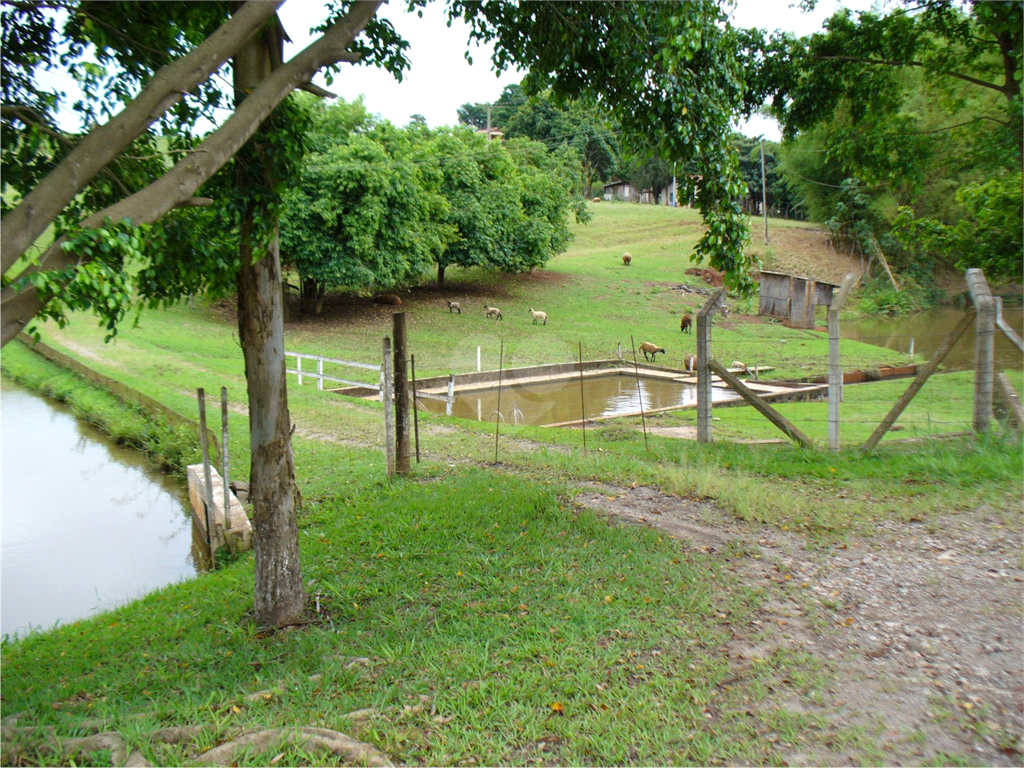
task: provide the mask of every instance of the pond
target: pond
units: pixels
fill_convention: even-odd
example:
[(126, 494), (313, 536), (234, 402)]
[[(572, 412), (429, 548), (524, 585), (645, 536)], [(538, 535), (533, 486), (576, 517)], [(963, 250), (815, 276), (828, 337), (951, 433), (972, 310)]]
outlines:
[[(852, 339), (908, 353), (912, 339), (914, 343), (914, 351), (918, 362), (926, 362), (942, 343), (948, 334), (960, 322), (965, 310), (949, 308), (938, 308), (912, 315), (895, 317), (873, 317), (842, 321), (840, 326), (842, 339)], [(974, 367), (974, 332), (972, 327), (963, 336), (947, 356), (942, 365), (949, 370), (966, 370)], [(996, 370), (1020, 369), (1024, 361), (1024, 356), (1006, 337), (997, 327), (995, 343)], [(1020, 335), (1024, 326), (1024, 309), (1003, 307), (1003, 317)]]
[[(585, 376), (582, 400), (586, 407), (581, 409), (580, 379), (573, 378), (504, 385), (501, 391), (501, 421), (506, 424), (549, 425), (580, 421), (584, 412), (587, 419), (607, 418), (639, 413), (641, 401), (645, 412), (696, 404), (696, 386), (675, 381), (641, 376), (639, 390), (635, 376), (611, 373), (597, 376)], [(456, 391), (452, 415), (461, 418), (494, 422), (498, 404), (498, 391), (496, 387)], [(445, 413), (445, 403), (423, 399), (418, 402), (421, 407), (440, 413)], [(712, 391), (713, 402), (736, 399), (732, 392), (716, 387)]]
[(137, 451), (116, 446), (97, 430), (75, 418), (67, 409), (32, 393), (5, 378), (0, 378), (0, 416), (2, 420), (3, 495), (2, 502), (2, 581), (0, 585), (0, 634), (24, 636), (28, 631), (72, 622), (129, 601), (155, 589), (194, 575), (191, 520), (185, 483), (154, 471)]

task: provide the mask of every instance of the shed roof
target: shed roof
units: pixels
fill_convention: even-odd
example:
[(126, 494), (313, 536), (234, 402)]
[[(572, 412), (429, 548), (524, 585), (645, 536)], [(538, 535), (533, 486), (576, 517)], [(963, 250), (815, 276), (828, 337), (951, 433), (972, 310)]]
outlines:
[(828, 285), (836, 288), (840, 287), (839, 285), (815, 278), (787, 273), (777, 272), (766, 270), (761, 270), (759, 274), (775, 277), (787, 278), (794, 277), (803, 280), (812, 280), (819, 285)]

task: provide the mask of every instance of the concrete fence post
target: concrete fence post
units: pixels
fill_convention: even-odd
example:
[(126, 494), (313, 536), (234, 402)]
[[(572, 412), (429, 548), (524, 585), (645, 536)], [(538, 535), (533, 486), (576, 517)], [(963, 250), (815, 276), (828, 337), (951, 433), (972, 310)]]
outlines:
[(712, 403), (712, 375), (709, 365), (711, 358), (711, 330), (712, 320), (727, 296), (727, 289), (723, 287), (713, 293), (697, 314), (697, 409), (697, 443), (711, 443)]
[(996, 314), (996, 305), (983, 271), (976, 268), (966, 270), (965, 278), (976, 310), (975, 365), (975, 383), (974, 394), (973, 427), (975, 431), (980, 432), (987, 430), (993, 414), (994, 364), (994, 349)]
[(839, 314), (849, 294), (857, 280), (857, 275), (850, 273), (844, 277), (838, 293), (833, 299), (827, 312), (829, 341), (828, 396), (828, 445), (831, 450), (838, 451), (840, 447), (840, 404), (842, 396), (843, 376), (840, 358), (840, 325)]

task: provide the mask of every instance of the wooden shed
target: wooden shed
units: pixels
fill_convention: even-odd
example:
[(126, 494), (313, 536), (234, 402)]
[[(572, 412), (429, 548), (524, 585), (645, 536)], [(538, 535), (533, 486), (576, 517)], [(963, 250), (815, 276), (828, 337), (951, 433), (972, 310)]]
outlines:
[(634, 202), (638, 199), (636, 192), (629, 182), (618, 180), (603, 185), (603, 198), (607, 201), (618, 200)]
[(759, 314), (784, 320), (788, 326), (799, 328), (813, 328), (815, 324), (815, 307), (819, 305), (830, 306), (834, 290), (840, 286), (810, 278), (775, 272), (761, 271), (759, 299)]

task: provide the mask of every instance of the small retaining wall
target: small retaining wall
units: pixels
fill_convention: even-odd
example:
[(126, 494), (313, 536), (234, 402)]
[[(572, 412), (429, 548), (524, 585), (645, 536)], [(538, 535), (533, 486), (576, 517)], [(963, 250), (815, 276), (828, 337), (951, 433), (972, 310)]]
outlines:
[(216, 469), (211, 466), (211, 479), (213, 507), (209, 512), (211, 534), (207, 535), (206, 495), (203, 463), (187, 466), (188, 489), (194, 524), (202, 534), (204, 543), (208, 542), (212, 555), (222, 546), (226, 546), (230, 552), (235, 553), (248, 550), (252, 547), (252, 527), (243, 507), (234, 494), (229, 489), (229, 508), (227, 516), (224, 510), (224, 491), (222, 479)]
[[(94, 371), (78, 361), (56, 350), (41, 342), (36, 342), (26, 334), (22, 333), (17, 338), (31, 350), (58, 366), (72, 371), (87, 380), (104, 388), (127, 404), (151, 413), (156, 413), (167, 419), (172, 425), (189, 427), (194, 432), (198, 442), (200, 433), (198, 423), (189, 419), (152, 398), (116, 380)], [(219, 446), (217, 437), (211, 430), (207, 429), (208, 442), (214, 456), (218, 456)]]

